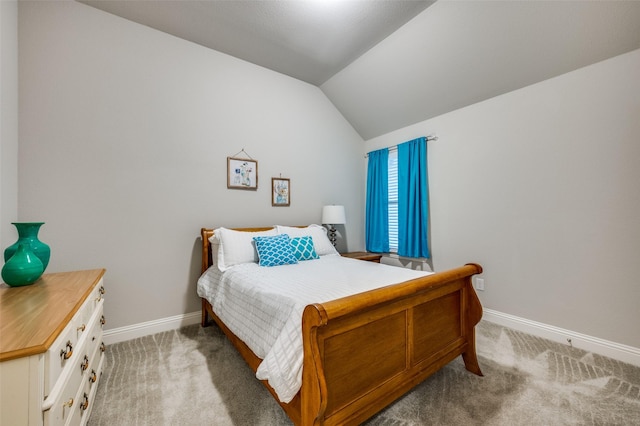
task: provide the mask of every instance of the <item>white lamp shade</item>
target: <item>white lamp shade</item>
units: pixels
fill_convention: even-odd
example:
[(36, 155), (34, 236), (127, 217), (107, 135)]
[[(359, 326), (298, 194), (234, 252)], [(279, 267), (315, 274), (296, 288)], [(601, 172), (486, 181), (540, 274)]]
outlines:
[(324, 206), (322, 212), (322, 223), (335, 225), (336, 224), (346, 224), (346, 217), (345, 210), (344, 206), (338, 205), (330, 205), (328, 206)]

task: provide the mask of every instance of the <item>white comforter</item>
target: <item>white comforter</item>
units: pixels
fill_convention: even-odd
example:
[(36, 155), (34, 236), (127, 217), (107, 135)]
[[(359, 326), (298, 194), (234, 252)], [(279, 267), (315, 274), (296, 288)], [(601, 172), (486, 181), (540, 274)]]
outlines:
[(336, 255), (328, 255), (316, 260), (304, 261), (297, 264), (272, 267), (261, 267), (254, 262), (234, 266), (221, 273), (215, 266), (209, 268), (198, 280), (197, 291), (199, 296), (207, 299), (219, 317), (231, 331), (243, 341), (262, 361), (256, 373), (258, 379), (267, 380), (282, 402), (289, 402), (301, 388), (303, 355), (301, 324), (302, 314), (305, 306), (311, 303), (320, 303), (383, 286), (423, 276), (430, 273), (346, 258)]

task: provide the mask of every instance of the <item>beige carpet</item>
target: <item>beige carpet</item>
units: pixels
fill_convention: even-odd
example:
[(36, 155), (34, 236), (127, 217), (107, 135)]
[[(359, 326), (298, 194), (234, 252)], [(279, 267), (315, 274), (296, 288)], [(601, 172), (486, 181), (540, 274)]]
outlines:
[[(478, 377), (466, 371), (459, 358), (365, 423), (369, 426), (453, 425), (640, 425), (640, 368), (505, 328), (483, 321), (477, 328), (477, 346), (484, 377)], [(285, 414), (259, 382), (218, 328), (213, 326), (204, 329), (196, 325), (108, 346), (105, 371), (102, 377), (89, 422), (89, 426), (108, 425), (248, 425), (253, 426), (292, 425)]]

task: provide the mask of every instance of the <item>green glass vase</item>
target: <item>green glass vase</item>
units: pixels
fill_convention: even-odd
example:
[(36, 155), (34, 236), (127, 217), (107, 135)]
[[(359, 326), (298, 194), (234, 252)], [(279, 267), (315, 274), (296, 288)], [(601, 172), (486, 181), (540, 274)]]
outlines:
[(18, 248), (8, 261), (4, 265), (1, 271), (1, 276), (5, 283), (12, 287), (25, 286), (34, 283), (44, 273), (44, 267), (41, 261), (30, 249), (29, 243), (24, 242), (19, 244)]
[(6, 263), (14, 254), (17, 250), (20, 243), (28, 243), (32, 252), (39, 258), (43, 266), (43, 271), (47, 269), (50, 257), (50, 247), (38, 239), (38, 233), (44, 222), (11, 222), (17, 229), (19, 238), (15, 243), (5, 249), (4, 254), (4, 259)]

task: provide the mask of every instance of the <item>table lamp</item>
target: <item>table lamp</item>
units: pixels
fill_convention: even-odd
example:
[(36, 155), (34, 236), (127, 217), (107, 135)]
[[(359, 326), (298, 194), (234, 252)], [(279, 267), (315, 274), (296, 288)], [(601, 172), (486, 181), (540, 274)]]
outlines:
[(336, 246), (336, 230), (334, 226), (340, 224), (345, 224), (346, 222), (345, 208), (341, 205), (329, 205), (323, 207), (322, 214), (322, 224), (329, 225), (329, 238), (334, 247)]

